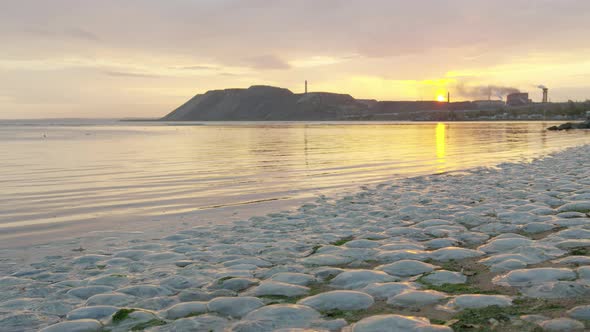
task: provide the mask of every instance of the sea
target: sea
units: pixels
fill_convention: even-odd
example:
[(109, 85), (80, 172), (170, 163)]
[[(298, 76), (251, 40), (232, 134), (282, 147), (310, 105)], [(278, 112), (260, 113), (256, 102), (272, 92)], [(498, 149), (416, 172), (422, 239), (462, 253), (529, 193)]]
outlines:
[(111, 228), (134, 230), (144, 227), (167, 227), (182, 221), (190, 221), (191, 225), (202, 223), (222, 223), (275, 209), (284, 209), (318, 197), (353, 193), (363, 186), (369, 186), (401, 178), (460, 171), (477, 167), (491, 167), (504, 162), (525, 162), (566, 148), (590, 143), (590, 131), (553, 132), (545, 130), (553, 122), (456, 122), (450, 123), (408, 122), (154, 122), (107, 120), (71, 120), (0, 120), (0, 243), (27, 244), (34, 240), (49, 240), (53, 237), (71, 236), (94, 230)]

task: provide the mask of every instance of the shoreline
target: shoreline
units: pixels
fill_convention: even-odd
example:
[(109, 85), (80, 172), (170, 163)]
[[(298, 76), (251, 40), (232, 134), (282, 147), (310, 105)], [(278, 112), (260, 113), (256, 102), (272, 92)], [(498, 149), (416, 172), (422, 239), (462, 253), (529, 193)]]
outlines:
[[(5, 270), (0, 271), (0, 325), (13, 330), (49, 327), (47, 332), (85, 326), (85, 331), (101, 330), (122, 331), (140, 325), (155, 331), (195, 328), (218, 331), (263, 331), (281, 328), (308, 328), (320, 331), (378, 331), (379, 326), (401, 326), (432, 331), (449, 331), (458, 324), (475, 324), (463, 313), (499, 310), (498, 317), (486, 317), (477, 324), (497, 324), (508, 331), (565, 324), (578, 327), (590, 318), (590, 293), (590, 257), (586, 256), (590, 247), (590, 145), (584, 145), (534, 159), (529, 163), (502, 163), (493, 168), (482, 168), (389, 181), (337, 198), (321, 197), (294, 210), (269, 214), (227, 224), (216, 224), (150, 233), (108, 231), (94, 234), (87, 243), (81, 237), (37, 248), (48, 257), (32, 264), (27, 262), (40, 258), (34, 255), (16, 263), (6, 249), (0, 252)], [(536, 299), (553, 306), (529, 310), (539, 304)], [(135, 309), (119, 320), (122, 308)]]

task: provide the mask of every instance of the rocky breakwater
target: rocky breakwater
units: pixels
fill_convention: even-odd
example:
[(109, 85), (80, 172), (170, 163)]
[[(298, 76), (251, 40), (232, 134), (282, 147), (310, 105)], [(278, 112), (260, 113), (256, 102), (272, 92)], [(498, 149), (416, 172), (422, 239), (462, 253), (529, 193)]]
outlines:
[[(0, 326), (2, 331), (42, 330), (46, 332), (61, 331), (345, 331), (353, 332), (412, 331), (585, 331), (590, 326), (590, 147), (578, 147), (531, 163), (503, 164), (493, 169), (476, 169), (460, 174), (446, 174), (418, 177), (380, 185), (337, 199), (321, 198), (294, 211), (273, 213), (228, 225), (215, 225), (190, 228), (158, 239), (148, 238), (130, 241), (123, 236), (104, 238), (104, 248), (58, 256), (52, 255), (28, 266), (16, 265), (0, 279)], [(50, 255), (51, 247), (43, 248)]]
[(569, 130), (574, 129), (590, 129), (590, 120), (588, 120), (584, 122), (573, 123), (569, 122), (558, 126), (552, 126), (546, 129), (553, 131)]

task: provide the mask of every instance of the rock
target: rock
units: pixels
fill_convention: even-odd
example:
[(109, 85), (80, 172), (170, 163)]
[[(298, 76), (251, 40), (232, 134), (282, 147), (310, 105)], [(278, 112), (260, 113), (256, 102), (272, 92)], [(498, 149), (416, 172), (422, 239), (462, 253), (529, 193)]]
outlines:
[(75, 306), (69, 303), (62, 301), (57, 300), (55, 301), (47, 301), (43, 302), (37, 306), (36, 311), (45, 314), (64, 317), (64, 316), (75, 308)]
[(217, 281), (210, 287), (214, 289), (227, 289), (238, 292), (259, 284), (259, 282), (257, 279), (247, 278), (232, 278), (228, 279), (222, 280), (221, 279)]
[(552, 126), (546, 129), (556, 131), (566, 130), (577, 129), (590, 129), (590, 120), (587, 121), (579, 123), (570, 123), (570, 122), (562, 124), (558, 126)]
[(585, 218), (586, 216), (586, 214), (579, 212), (574, 211), (571, 211), (567, 212), (562, 212), (557, 214), (556, 216), (559, 218), (568, 219), (581, 218)]
[(5, 287), (20, 285), (29, 283), (30, 281), (31, 280), (12, 277), (0, 277), (0, 287), (4, 288)]
[(196, 288), (204, 285), (208, 281), (200, 280), (193, 278), (189, 278), (177, 275), (163, 279), (160, 283), (160, 286), (170, 289), (175, 290), (180, 290), (190, 288)]
[(126, 250), (118, 252), (112, 257), (116, 257), (127, 258), (136, 261), (140, 260), (140, 259), (149, 254), (150, 254), (154, 253), (152, 251), (144, 250)]
[(94, 295), (105, 293), (109, 293), (113, 291), (113, 287), (103, 286), (87, 286), (85, 287), (80, 287), (74, 288), (68, 291), (67, 294), (82, 299), (87, 299)]
[(305, 298), (297, 302), (299, 304), (308, 306), (320, 311), (343, 310), (362, 310), (371, 307), (374, 303), (373, 297), (363, 292), (343, 290), (336, 291), (332, 291), (321, 293), (317, 295)]
[(382, 245), (378, 242), (374, 241), (365, 239), (361, 239), (357, 240), (353, 240), (348, 242), (344, 244), (345, 247), (352, 248), (375, 248), (380, 246)]
[(57, 317), (46, 316), (28, 311), (23, 311), (12, 313), (7, 313), (0, 311), (0, 330), (10, 332), (30, 331), (32, 330), (36, 331), (40, 328), (60, 321)]
[(558, 264), (562, 264), (583, 265), (590, 265), (590, 257), (586, 256), (572, 255), (573, 256), (568, 256), (563, 258), (552, 261), (553, 263)]
[[(266, 320), (241, 320), (230, 326), (232, 327), (226, 331), (237, 332), (276, 332), (278, 329), (274, 326), (278, 324), (274, 321)], [(298, 329), (291, 329), (298, 332)]]
[(424, 242), (424, 243), (428, 249), (438, 249), (448, 247), (454, 247), (460, 244), (460, 241), (456, 239), (450, 238), (438, 238), (428, 241)]
[(590, 266), (583, 266), (585, 267), (580, 267), (576, 270), (579, 277), (580, 281), (585, 283), (590, 284)]
[(444, 262), (452, 260), (459, 260), (469, 258), (478, 257), (484, 255), (485, 253), (481, 251), (456, 247), (446, 247), (433, 251), (429, 256), (434, 260)]
[(579, 283), (568, 281), (560, 281), (556, 282), (548, 282), (521, 289), (521, 291), (525, 296), (535, 298), (545, 298), (549, 299), (568, 298), (582, 298), (590, 296), (590, 286)]
[[(566, 240), (558, 242), (555, 246), (560, 249), (565, 249), (565, 250), (584, 247), (590, 247), (590, 239), (569, 239), (571, 240)], [(588, 223), (585, 220), (584, 223)]]
[(121, 287), (129, 282), (128, 278), (124, 276), (118, 275), (106, 275), (108, 276), (103, 276), (95, 278), (89, 280), (88, 285), (99, 285), (113, 287)]
[(530, 223), (526, 224), (522, 227), (522, 231), (529, 234), (535, 234), (545, 232), (553, 229), (557, 227), (553, 224), (547, 223), (534, 222), (536, 223)]
[(590, 201), (578, 201), (570, 203), (569, 203), (562, 206), (557, 209), (558, 214), (559, 213), (566, 212), (575, 212), (586, 213), (590, 213)]
[[(313, 309), (307, 306), (284, 304), (276, 304), (274, 305), (264, 306), (249, 313), (242, 319), (245, 321), (255, 322), (265, 328), (259, 329), (259, 331), (264, 331), (282, 328), (306, 328), (310, 326), (312, 322), (320, 318), (320, 313)], [(256, 329), (250, 329), (247, 331), (256, 331)], [(242, 331), (247, 329), (238, 329)]]
[(157, 297), (145, 299), (140, 300), (140, 301), (135, 303), (133, 307), (150, 310), (157, 311), (167, 308), (179, 302), (175, 297), (162, 296), (164, 297)]
[(406, 277), (412, 276), (429, 272), (433, 271), (437, 266), (430, 264), (414, 260), (401, 260), (396, 262), (389, 264), (379, 266), (375, 269), (383, 271), (393, 276)]
[(416, 290), (410, 290), (392, 297), (387, 300), (387, 303), (391, 305), (405, 307), (420, 307), (426, 305), (435, 304), (448, 297), (443, 293), (436, 291), (428, 290), (424, 291)]
[(363, 319), (351, 326), (351, 332), (407, 332), (411, 331), (420, 332), (452, 332), (452, 329), (448, 327), (439, 325), (431, 325), (428, 319), (422, 317), (404, 316), (391, 314), (389, 315), (378, 315), (366, 318)]
[(131, 260), (126, 258), (113, 258), (104, 262), (104, 265), (111, 267), (121, 266), (125, 267), (131, 264), (131, 263), (135, 263)]
[(123, 293), (142, 298), (150, 298), (169, 295), (173, 293), (171, 291), (164, 288), (152, 285), (138, 285), (134, 286), (130, 286), (118, 289), (117, 292)]
[(126, 306), (133, 302), (136, 298), (129, 295), (120, 293), (108, 293), (106, 294), (100, 294), (94, 295), (87, 299), (86, 305), (89, 306), (107, 305), (114, 306)]
[(186, 260), (182, 260), (174, 262), (175, 265), (179, 267), (183, 268), (192, 264), (196, 264), (195, 263), (194, 261)]
[(346, 271), (346, 270), (340, 268), (330, 267), (321, 267), (313, 270), (313, 275), (317, 278), (323, 280), (336, 277), (339, 274)]
[(345, 326), (349, 325), (347, 321), (341, 318), (342, 319), (326, 320), (317, 320), (312, 322), (310, 326), (310, 328), (314, 329), (318, 329), (320, 331), (342, 331)]
[(112, 306), (100, 305), (102, 306), (96, 306), (82, 307), (69, 312), (66, 318), (69, 320), (90, 319), (94, 319), (99, 320), (110, 316), (119, 310), (119, 308)]
[(386, 244), (380, 247), (379, 249), (383, 251), (397, 251), (401, 250), (403, 251), (414, 250), (423, 251), (425, 248), (424, 244), (407, 241), (395, 241), (392, 243)]
[(530, 245), (533, 241), (529, 239), (523, 238), (501, 238), (499, 239), (494, 239), (490, 241), (486, 244), (479, 247), (478, 246), (478, 250), (482, 251), (488, 254), (503, 252), (507, 252), (508, 251), (516, 248)]
[(553, 319), (542, 322), (539, 324), (545, 331), (556, 332), (584, 331), (585, 329), (584, 324), (576, 320), (571, 319), (567, 318), (556, 318), (558, 319)]
[(52, 325), (41, 330), (41, 332), (97, 332), (102, 330), (102, 325), (97, 320), (89, 319), (82, 319), (80, 320), (63, 322)]
[(568, 316), (569, 316), (575, 319), (581, 320), (590, 321), (590, 305), (584, 305), (580, 306), (577, 306), (571, 309), (567, 312)]
[(143, 256), (142, 260), (148, 262), (156, 264), (172, 263), (175, 261), (181, 260), (186, 257), (183, 255), (172, 252), (162, 251), (163, 252), (159, 252), (150, 254)]
[(307, 287), (295, 285), (279, 282), (271, 281), (264, 281), (258, 286), (254, 288), (252, 293), (256, 296), (279, 296), (294, 297), (306, 295), (309, 292), (309, 288)]
[(300, 273), (282, 272), (273, 275), (270, 279), (274, 281), (277, 281), (296, 285), (305, 286), (317, 280), (312, 276), (307, 274)]
[(346, 289), (359, 289), (364, 287), (371, 283), (380, 282), (385, 282), (398, 281), (399, 279), (381, 271), (365, 270), (350, 270), (338, 274), (335, 278), (331, 280), (330, 285), (335, 288)]
[(503, 223), (499, 223), (489, 222), (491, 223), (486, 223), (480, 226), (473, 228), (472, 231), (476, 231), (491, 235), (497, 235), (499, 234), (518, 231), (522, 226), (511, 224)]
[(436, 271), (429, 274), (421, 279), (429, 284), (438, 286), (446, 284), (462, 284), (467, 281), (467, 277), (459, 272), (455, 272), (443, 270), (439, 270), (441, 271)]
[(350, 257), (346, 257), (328, 254), (317, 254), (306, 258), (301, 261), (302, 263), (307, 265), (326, 266), (335, 266), (344, 265), (349, 263), (353, 261), (354, 259)]
[(491, 306), (495, 306), (504, 307), (512, 305), (512, 301), (510, 297), (502, 295), (460, 295), (451, 300), (447, 305), (449, 308), (462, 310), (465, 309), (477, 309), (486, 307)]
[(255, 297), (219, 297), (210, 301), (207, 305), (208, 309), (212, 312), (216, 312), (224, 316), (228, 316), (232, 318), (239, 318), (254, 310), (264, 306), (264, 303), (259, 299)]
[(154, 312), (146, 310), (138, 309), (134, 309), (134, 311), (130, 312), (127, 316), (115, 322), (112, 321), (112, 317), (108, 322), (107, 328), (106, 330), (114, 332), (125, 332), (130, 331), (137, 330), (139, 326), (146, 324), (148, 325), (155, 322), (163, 322)]
[(385, 263), (391, 263), (402, 260), (420, 260), (418, 261), (426, 260), (429, 256), (429, 252), (421, 250), (396, 250), (392, 251), (384, 251), (378, 254), (375, 258), (378, 262)]
[(229, 267), (242, 264), (249, 264), (254, 265), (258, 267), (271, 267), (273, 264), (269, 262), (259, 258), (254, 257), (250, 257), (248, 258), (242, 258), (228, 261), (223, 263), (224, 266)]
[(402, 293), (408, 290), (414, 290), (417, 288), (416, 284), (407, 282), (389, 282), (387, 283), (376, 283), (370, 284), (363, 288), (362, 291), (374, 297), (375, 299), (382, 300), (389, 298)]
[(224, 318), (208, 314), (204, 314), (196, 317), (182, 318), (174, 321), (160, 327), (155, 330), (161, 332), (169, 332), (192, 331), (224, 332), (229, 324), (228, 320)]
[(576, 275), (572, 270), (563, 268), (535, 268), (531, 269), (521, 269), (512, 271), (504, 275), (495, 277), (493, 281), (495, 284), (507, 286), (526, 286), (538, 284), (545, 282), (548, 282), (562, 280), (572, 280), (576, 279)]
[(185, 302), (177, 304), (173, 306), (166, 310), (164, 314), (167, 319), (174, 319), (183, 318), (189, 316), (205, 313), (208, 311), (207, 302), (198, 302)]
[(181, 291), (178, 295), (179, 300), (182, 302), (203, 301), (207, 301), (215, 297), (210, 293), (200, 290), (183, 290), (185, 291)]
[(75, 265), (88, 266), (93, 266), (97, 263), (103, 260), (110, 258), (109, 256), (101, 255), (86, 255), (75, 258), (71, 263), (71, 264)]
[(502, 272), (515, 270), (524, 268), (528, 265), (524, 262), (519, 260), (513, 259), (507, 259), (491, 266), (490, 269), (491, 272)]

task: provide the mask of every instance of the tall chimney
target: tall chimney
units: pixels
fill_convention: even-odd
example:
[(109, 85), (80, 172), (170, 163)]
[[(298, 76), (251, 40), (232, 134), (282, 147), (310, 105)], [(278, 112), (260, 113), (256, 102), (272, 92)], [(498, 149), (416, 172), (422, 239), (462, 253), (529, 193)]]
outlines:
[(309, 81), (305, 80), (305, 94), (309, 93), (308, 92), (308, 82)]
[(548, 101), (548, 88), (544, 88), (542, 89), (543, 91), (543, 97), (542, 101), (543, 103), (547, 103)]
[(447, 101), (450, 105), (451, 101), (450, 96), (450, 92), (449, 91), (447, 97)]

